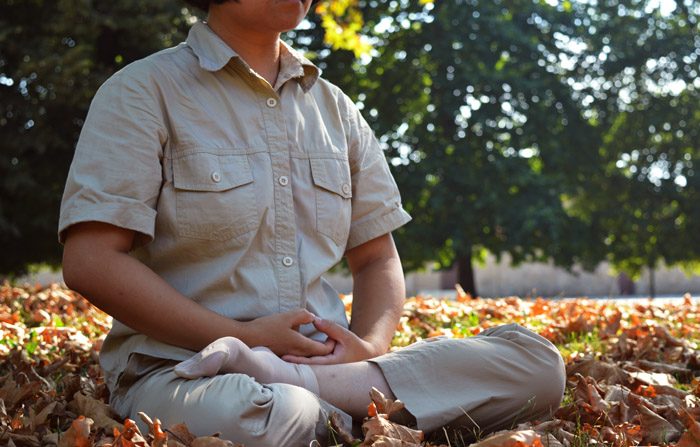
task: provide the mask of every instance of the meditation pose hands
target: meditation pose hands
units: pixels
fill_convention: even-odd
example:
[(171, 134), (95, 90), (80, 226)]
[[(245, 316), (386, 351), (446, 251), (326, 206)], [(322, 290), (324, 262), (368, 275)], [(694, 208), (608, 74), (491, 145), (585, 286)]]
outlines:
[(282, 359), (292, 363), (323, 365), (349, 363), (368, 359), (383, 354), (371, 343), (361, 338), (351, 331), (330, 320), (315, 318), (312, 322), (318, 331), (326, 334), (328, 338), (326, 343), (330, 345), (329, 341), (333, 342), (334, 348), (329, 354), (324, 355), (302, 356), (291, 354), (282, 355)]
[(244, 323), (246, 336), (244, 340), (248, 346), (267, 348), (279, 356), (290, 355), (294, 358), (301, 358), (332, 355), (336, 344), (335, 337), (329, 337), (324, 344), (301, 334), (298, 329), (300, 325), (314, 323), (319, 319), (312, 313), (304, 309), (300, 309), (262, 317)]

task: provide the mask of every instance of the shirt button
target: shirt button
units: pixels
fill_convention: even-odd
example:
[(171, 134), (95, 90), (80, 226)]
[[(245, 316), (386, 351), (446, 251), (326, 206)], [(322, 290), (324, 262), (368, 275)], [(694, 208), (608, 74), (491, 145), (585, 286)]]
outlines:
[(292, 258), (288, 256), (287, 256), (282, 259), (282, 261), (283, 265), (288, 267), (292, 265), (294, 262)]
[(275, 98), (269, 97), (266, 102), (268, 107), (272, 108), (276, 106), (277, 105), (277, 101)]
[(211, 174), (211, 178), (213, 182), (218, 183), (221, 181), (221, 176), (219, 172), (215, 171), (214, 170)]
[(281, 176), (278, 181), (283, 186), (284, 186), (288, 185), (289, 181), (289, 180), (287, 176)]
[(351, 186), (348, 184), (346, 183), (342, 185), (342, 189), (343, 193), (348, 194), (352, 193), (351, 192)]

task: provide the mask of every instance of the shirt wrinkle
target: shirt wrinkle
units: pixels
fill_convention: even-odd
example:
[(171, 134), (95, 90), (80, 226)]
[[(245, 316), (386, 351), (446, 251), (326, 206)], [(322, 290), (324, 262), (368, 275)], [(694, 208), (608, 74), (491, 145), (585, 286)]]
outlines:
[[(251, 71), (204, 23), (193, 25), (186, 44), (132, 63), (108, 80), (96, 94), (81, 132), (64, 191), (58, 230), (60, 242), (69, 226), (86, 221), (100, 221), (137, 232), (137, 246), (130, 254), (155, 272), (182, 295), (227, 318), (246, 321), (279, 312), (303, 308), (348, 328), (344, 305), (323, 275), (342, 259), (347, 249), (392, 231), (411, 220), (400, 204), (400, 196), (382, 151), (354, 104), (290, 47), (282, 44), (280, 87), (277, 91)], [(182, 361), (193, 353), (145, 336), (115, 319), (101, 351), (100, 360), (108, 387), (113, 391), (131, 353)], [(311, 325), (304, 325), (299, 332), (318, 341), (326, 338)], [(300, 89), (287, 81), (298, 78)]]

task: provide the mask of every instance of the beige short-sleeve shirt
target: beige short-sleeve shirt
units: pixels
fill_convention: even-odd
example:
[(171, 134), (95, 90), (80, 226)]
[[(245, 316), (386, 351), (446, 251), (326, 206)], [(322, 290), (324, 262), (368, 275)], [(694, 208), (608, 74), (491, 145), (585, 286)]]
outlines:
[[(249, 320), (266, 315), (300, 308), (347, 326), (343, 305), (336, 292), (321, 276), (341, 259), (345, 251), (393, 230), (409, 221), (380, 146), (354, 104), (335, 86), (320, 78), (318, 68), (294, 50), (282, 44), (280, 75), (274, 87), (258, 75), (203, 22), (193, 25), (186, 42), (128, 65), (104, 83), (93, 100), (76, 149), (61, 206), (58, 240), (63, 241), (66, 228), (79, 222), (98, 221), (137, 231), (138, 237), (132, 255), (155, 271), (182, 294), (222, 315), (239, 320)], [(188, 358), (192, 352), (161, 343), (115, 321), (101, 352), (101, 361), (111, 390), (132, 352), (178, 360)], [(307, 336), (320, 337), (311, 326), (300, 328)]]

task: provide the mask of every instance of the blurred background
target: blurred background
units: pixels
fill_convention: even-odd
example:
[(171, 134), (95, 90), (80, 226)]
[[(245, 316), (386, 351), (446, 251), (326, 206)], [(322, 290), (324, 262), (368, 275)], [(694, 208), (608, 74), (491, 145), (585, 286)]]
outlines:
[[(689, 0), (325, 0), (298, 29), (283, 36), (322, 68), (325, 76), (357, 101), (383, 146), (413, 222), (394, 232), (406, 271), (409, 293), (450, 288), (457, 282), (472, 295), (493, 296), (652, 295), (700, 291), (700, 175), (696, 171), (700, 162), (700, 2)], [(60, 199), (74, 147), (93, 94), (106, 78), (132, 61), (181, 42), (198, 15), (176, 0), (0, 0), (0, 279), (58, 267), (62, 251), (56, 236)], [(332, 278), (341, 291), (348, 291), (348, 279), (337, 273)]]

